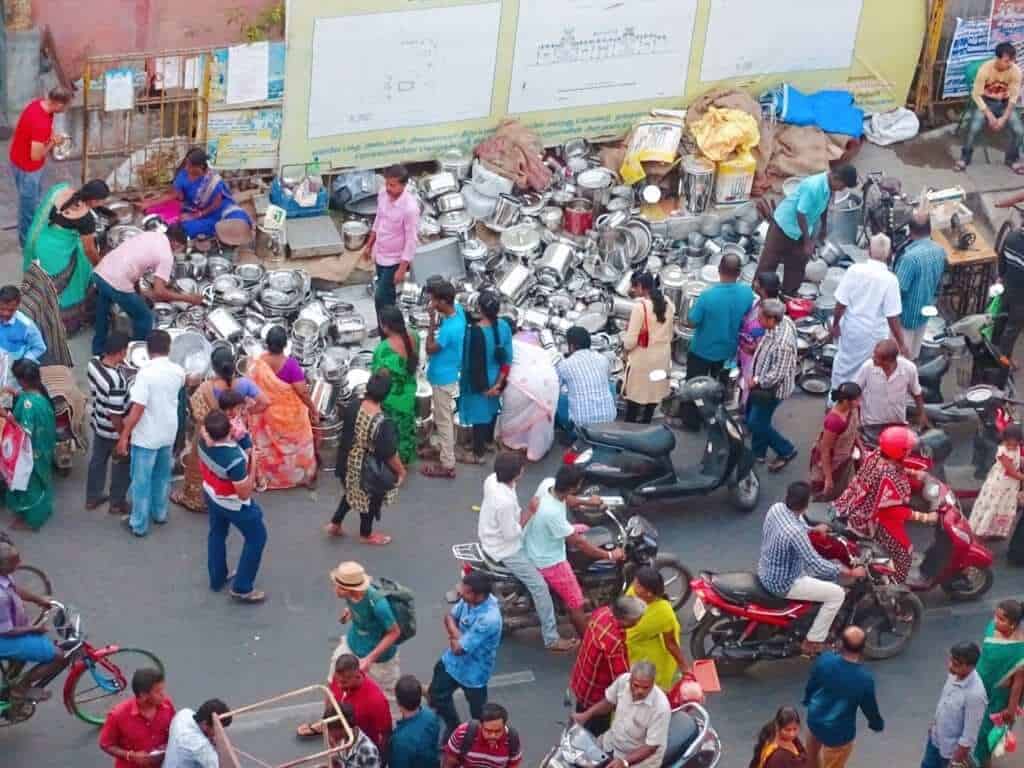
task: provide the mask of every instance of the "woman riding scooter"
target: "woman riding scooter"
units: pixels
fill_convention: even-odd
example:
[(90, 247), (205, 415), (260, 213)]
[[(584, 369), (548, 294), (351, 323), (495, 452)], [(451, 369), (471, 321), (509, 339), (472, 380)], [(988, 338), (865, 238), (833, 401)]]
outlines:
[(878, 450), (868, 455), (847, 489), (834, 503), (836, 516), (845, 519), (851, 530), (882, 545), (892, 558), (898, 584), (906, 581), (912, 562), (912, 546), (905, 529), (905, 522), (933, 523), (937, 521), (936, 513), (919, 513), (909, 507), (912, 490), (909, 470), (903, 466), (903, 461), (916, 447), (918, 440), (916, 434), (906, 426), (891, 426), (880, 432)]

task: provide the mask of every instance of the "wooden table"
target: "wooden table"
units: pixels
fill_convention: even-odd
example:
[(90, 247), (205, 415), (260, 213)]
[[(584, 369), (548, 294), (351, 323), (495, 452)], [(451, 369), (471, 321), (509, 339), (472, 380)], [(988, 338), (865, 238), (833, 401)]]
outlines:
[(988, 301), (988, 289), (992, 282), (994, 269), (999, 258), (993, 248), (973, 224), (967, 224), (962, 229), (975, 235), (975, 241), (968, 250), (958, 250), (953, 243), (955, 237), (951, 230), (933, 230), (932, 239), (946, 251), (950, 278), (943, 293), (948, 296), (951, 307), (958, 317), (984, 311)]

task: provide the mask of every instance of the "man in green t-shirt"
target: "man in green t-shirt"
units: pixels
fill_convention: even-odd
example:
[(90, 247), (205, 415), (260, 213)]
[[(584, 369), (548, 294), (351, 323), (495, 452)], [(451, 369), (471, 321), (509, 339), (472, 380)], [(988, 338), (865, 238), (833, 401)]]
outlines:
[(346, 601), (347, 605), (339, 620), (350, 625), (331, 657), (328, 675), (330, 681), (338, 657), (349, 652), (360, 659), (360, 669), (375, 681), (387, 698), (393, 717), (399, 716), (394, 688), (400, 676), (399, 650), (397, 645), (400, 629), (388, 600), (375, 588), (362, 565), (351, 560), (339, 564), (330, 574), (337, 597)]

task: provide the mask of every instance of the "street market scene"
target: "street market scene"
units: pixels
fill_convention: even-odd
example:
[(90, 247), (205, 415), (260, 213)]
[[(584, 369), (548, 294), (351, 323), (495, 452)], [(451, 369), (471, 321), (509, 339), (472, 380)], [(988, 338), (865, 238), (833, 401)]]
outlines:
[(0, 137), (10, 168), (0, 186), (0, 748), (2, 765), (200, 768), (834, 768), (868, 766), (1024, 768), (1018, 722), (1024, 719), (1024, 396), (1017, 393), (1024, 314), (1024, 0), (423, 0), (241, 0), (233, 8), (120, 0), (3, 0)]

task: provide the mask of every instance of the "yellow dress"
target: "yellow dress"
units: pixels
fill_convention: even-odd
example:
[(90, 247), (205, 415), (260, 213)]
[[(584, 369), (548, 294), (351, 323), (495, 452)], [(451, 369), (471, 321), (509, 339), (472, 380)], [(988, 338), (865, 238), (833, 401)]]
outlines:
[[(656, 684), (667, 692), (674, 683), (678, 669), (677, 661), (666, 649), (663, 635), (671, 631), (678, 644), (680, 633), (680, 625), (668, 599), (659, 599), (647, 605), (645, 612), (637, 624), (626, 630), (626, 637), (628, 656), (631, 665), (639, 661), (648, 661), (654, 664), (657, 672)], [(635, 590), (631, 586), (627, 591), (628, 595), (635, 596)]]

